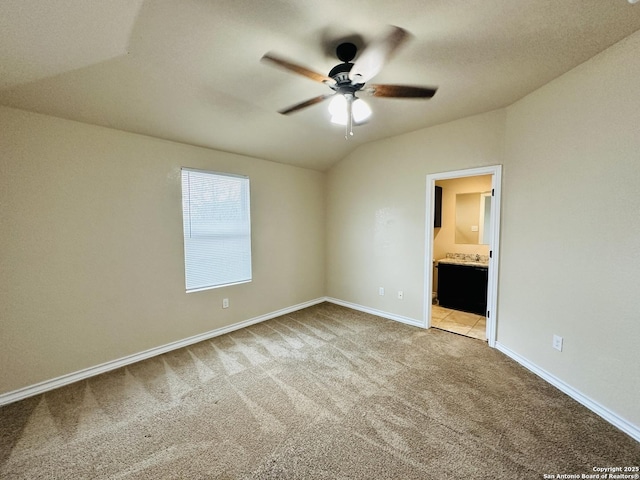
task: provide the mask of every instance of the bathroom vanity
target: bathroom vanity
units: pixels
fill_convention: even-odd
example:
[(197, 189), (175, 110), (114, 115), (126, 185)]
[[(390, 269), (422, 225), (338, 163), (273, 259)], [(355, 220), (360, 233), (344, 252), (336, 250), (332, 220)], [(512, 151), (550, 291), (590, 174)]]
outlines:
[(488, 258), (481, 256), (464, 256), (460, 258), (445, 258), (437, 261), (438, 277), (438, 291), (437, 296), (439, 305), (448, 308), (474, 313), (486, 316), (487, 302)]

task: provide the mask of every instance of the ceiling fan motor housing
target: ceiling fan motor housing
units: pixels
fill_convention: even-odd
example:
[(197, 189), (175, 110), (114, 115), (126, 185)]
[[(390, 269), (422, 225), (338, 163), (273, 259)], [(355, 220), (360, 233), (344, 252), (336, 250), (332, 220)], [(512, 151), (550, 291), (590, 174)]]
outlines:
[(349, 62), (345, 62), (338, 65), (331, 69), (328, 75), (336, 81), (336, 84), (331, 86), (332, 89), (341, 94), (353, 94), (362, 88), (364, 84), (359, 84), (353, 83), (349, 77), (349, 73), (354, 64)]
[(354, 64), (350, 62), (356, 57), (357, 49), (356, 45), (350, 42), (345, 42), (338, 45), (336, 49), (336, 56), (343, 62), (332, 68), (328, 75), (336, 81), (336, 84), (330, 87), (335, 91), (341, 94), (353, 95), (357, 91), (361, 89), (364, 84), (359, 84), (355, 83), (349, 78), (349, 74)]

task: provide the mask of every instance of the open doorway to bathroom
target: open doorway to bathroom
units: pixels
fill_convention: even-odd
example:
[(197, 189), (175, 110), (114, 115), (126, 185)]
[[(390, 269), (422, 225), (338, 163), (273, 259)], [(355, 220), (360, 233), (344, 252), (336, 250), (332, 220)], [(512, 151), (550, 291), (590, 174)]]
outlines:
[(427, 210), (425, 284), (425, 325), (487, 341), (491, 347), (495, 347), (497, 311), (497, 269), (499, 247), (501, 165), (427, 175)]

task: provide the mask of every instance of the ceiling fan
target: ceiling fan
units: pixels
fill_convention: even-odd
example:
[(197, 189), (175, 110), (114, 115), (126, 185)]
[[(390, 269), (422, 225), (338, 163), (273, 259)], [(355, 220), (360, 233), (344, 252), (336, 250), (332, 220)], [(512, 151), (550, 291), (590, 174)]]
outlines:
[(391, 26), (389, 30), (369, 44), (352, 64), (352, 60), (357, 56), (357, 48), (353, 43), (347, 42), (339, 44), (336, 49), (336, 55), (343, 63), (336, 65), (327, 76), (269, 53), (263, 55), (262, 60), (329, 86), (333, 92), (318, 96), (278, 111), (279, 113), (287, 115), (332, 98), (329, 108), (332, 122), (346, 126), (346, 139), (353, 134), (353, 126), (365, 123), (371, 114), (369, 106), (355, 94), (378, 97), (429, 99), (435, 95), (437, 88), (417, 86), (378, 84), (367, 84), (367, 82), (377, 75), (400, 46), (410, 38), (409, 32), (399, 27)]

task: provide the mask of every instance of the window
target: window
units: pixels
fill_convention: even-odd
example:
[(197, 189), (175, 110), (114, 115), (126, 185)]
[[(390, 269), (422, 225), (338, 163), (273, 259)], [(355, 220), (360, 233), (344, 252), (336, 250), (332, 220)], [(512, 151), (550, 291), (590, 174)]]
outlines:
[(251, 265), (250, 193), (248, 177), (194, 170), (182, 168), (182, 198), (185, 264), (186, 291), (190, 292), (251, 281), (252, 276)]

